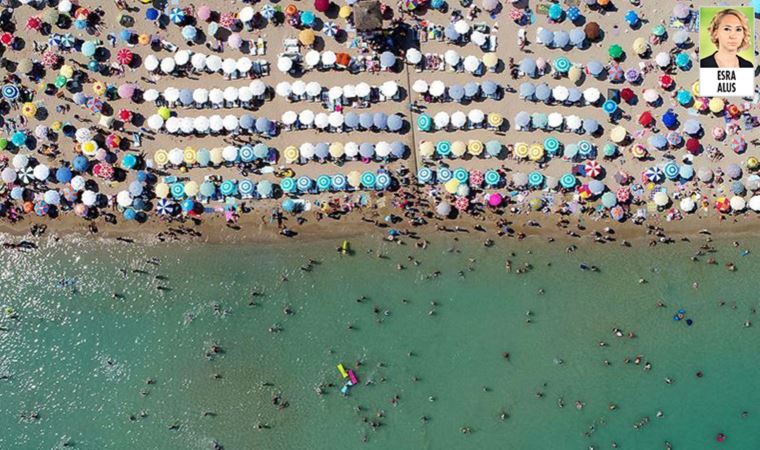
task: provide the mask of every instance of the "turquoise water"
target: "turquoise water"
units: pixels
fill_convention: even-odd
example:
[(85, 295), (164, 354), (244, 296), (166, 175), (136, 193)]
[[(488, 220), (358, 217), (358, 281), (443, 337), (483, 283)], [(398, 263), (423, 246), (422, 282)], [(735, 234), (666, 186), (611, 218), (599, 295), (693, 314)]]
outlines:
[[(339, 256), (333, 242), (276, 246), (145, 246), (74, 241), (46, 245), (32, 253), (3, 252), (0, 304), (14, 307), (18, 317), (1, 319), (0, 344), (0, 448), (55, 448), (68, 438), (78, 449), (122, 448), (207, 449), (215, 439), (227, 449), (356, 448), (475, 448), (564, 449), (609, 448), (613, 440), (623, 448), (663, 448), (666, 439), (676, 448), (717, 448), (716, 433), (727, 434), (726, 448), (759, 448), (760, 436), (751, 425), (760, 412), (756, 352), (758, 325), (744, 327), (758, 303), (755, 286), (760, 242), (717, 243), (716, 265), (688, 261), (702, 241), (647, 249), (590, 244), (569, 255), (561, 244), (499, 242), (491, 248), (446, 237), (423, 250), (370, 238), (353, 244), (355, 255)], [(339, 394), (338, 362), (355, 369), (361, 381), (346, 398)], [(671, 319), (677, 309), (685, 308), (693, 326)], [(636, 339), (614, 337), (614, 327), (637, 333)], [(580, 262), (597, 265), (600, 272), (580, 271)], [(214, 343), (223, 351), (209, 359), (205, 352)], [(271, 403), (276, 394), (289, 404), (282, 410)], [(310, 257), (319, 261), (310, 272), (301, 270)], [(522, 275), (514, 272), (526, 262), (533, 268)], [(642, 354), (642, 365), (623, 363)], [(738, 270), (730, 273), (723, 264), (734, 261)], [(504, 271), (505, 259), (512, 260), (512, 273)], [(633, 427), (646, 416), (650, 420), (638, 430)], [(410, 254), (421, 262), (417, 267), (406, 259)], [(364, 419), (382, 424), (374, 430)]]

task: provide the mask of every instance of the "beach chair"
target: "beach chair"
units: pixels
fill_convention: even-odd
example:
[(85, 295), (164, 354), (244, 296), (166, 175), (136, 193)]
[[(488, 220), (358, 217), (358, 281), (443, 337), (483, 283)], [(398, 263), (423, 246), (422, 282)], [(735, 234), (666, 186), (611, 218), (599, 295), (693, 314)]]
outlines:
[(263, 38), (259, 37), (256, 42), (257, 54), (262, 56), (266, 55), (266, 44)]
[(489, 35), (487, 42), (489, 52), (495, 52), (497, 48), (497, 36), (495, 35)]

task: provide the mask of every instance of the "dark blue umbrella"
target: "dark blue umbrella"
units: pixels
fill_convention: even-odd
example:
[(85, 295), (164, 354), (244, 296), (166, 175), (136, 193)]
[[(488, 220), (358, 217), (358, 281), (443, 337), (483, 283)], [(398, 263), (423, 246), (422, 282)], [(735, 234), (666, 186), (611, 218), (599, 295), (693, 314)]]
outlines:
[(344, 123), (348, 128), (355, 129), (359, 124), (359, 115), (355, 112), (351, 111), (347, 113), (346, 113), (344, 117)]
[[(464, 85), (464, 95), (469, 98), (473, 98), (477, 96), (480, 89), (480, 86), (475, 82), (469, 82)], [(485, 90), (485, 84), (484, 86), (484, 92)], [(490, 82), (485, 82), (488, 83)]]
[(494, 82), (489, 80), (490, 81), (485, 81), (482, 86), (482, 90), (484, 95), (488, 96), (495, 95), (499, 88), (498, 84)]
[(144, 171), (138, 171), (136, 174), (136, 180), (142, 183), (144, 183), (148, 181), (148, 173)]
[(134, 209), (139, 210), (141, 211), (146, 209), (147, 204), (145, 200), (143, 198), (139, 197), (134, 200), (132, 205)]
[(256, 128), (257, 132), (262, 133), (267, 133), (271, 130), (272, 124), (270, 120), (264, 117), (261, 117), (256, 120)]
[(365, 112), (360, 115), (359, 119), (361, 127), (366, 129), (370, 129), (373, 125), (373, 116), (370, 112)]
[(669, 110), (663, 115), (662, 120), (663, 124), (668, 128), (672, 128), (677, 125), (677, 117), (675, 113), (671, 110)]
[(72, 162), (72, 166), (76, 172), (84, 172), (88, 170), (89, 166), (89, 161), (84, 155), (79, 155), (74, 158)]
[(60, 183), (67, 183), (71, 180), (73, 176), (71, 171), (69, 168), (65, 167), (61, 167), (56, 170), (56, 180)]
[(402, 128), (403, 124), (403, 120), (400, 116), (396, 114), (391, 114), (387, 119), (387, 126), (390, 131), (394, 132), (398, 131)]
[(375, 113), (374, 117), (373, 118), (373, 123), (374, 127), (380, 130), (384, 130), (387, 126), (387, 124), (388, 116), (384, 113), (379, 112), (381, 113)]
[(450, 24), (445, 28), (444, 33), (446, 38), (450, 40), (455, 41), (459, 40), (460, 36), (458, 32), (457, 33), (453, 24)]
[(395, 141), (391, 143), (391, 152), (395, 158), (403, 158), (406, 152), (406, 146), (402, 143), (399, 141)]
[(254, 117), (249, 114), (243, 114), (239, 119), (239, 124), (240, 128), (249, 130), (255, 127), (255, 121)]
[(192, 104), (193, 102), (193, 94), (191, 90), (189, 89), (183, 89), (180, 91), (179, 98), (179, 102), (183, 105), (187, 106)]
[(457, 84), (450, 87), (449, 88), (449, 96), (453, 100), (458, 102), (461, 101), (465, 94), (464, 88), (460, 85)]
[(145, 15), (146, 19), (152, 21), (157, 19), (160, 15), (159, 11), (153, 8), (148, 8)]

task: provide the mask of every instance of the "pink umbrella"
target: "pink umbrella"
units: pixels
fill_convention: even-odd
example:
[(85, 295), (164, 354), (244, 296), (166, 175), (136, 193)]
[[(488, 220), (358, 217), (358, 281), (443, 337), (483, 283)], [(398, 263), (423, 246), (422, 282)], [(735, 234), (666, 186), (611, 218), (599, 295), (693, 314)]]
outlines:
[(497, 207), (500, 206), (503, 201), (503, 197), (498, 193), (492, 193), (488, 198), (488, 202), (489, 206), (493, 207)]
[(469, 206), (469, 201), (470, 200), (465, 197), (458, 197), (455, 202), (454, 205), (458, 210), (463, 211), (467, 210)]
[(523, 11), (518, 9), (513, 9), (509, 11), (509, 16), (514, 22), (520, 21), (523, 17)]
[(125, 99), (132, 98), (135, 92), (136, 88), (135, 84), (130, 83), (126, 83), (121, 85), (118, 89), (118, 93), (120, 98)]
[(240, 48), (242, 44), (242, 40), (241, 36), (237, 33), (233, 33), (229, 36), (228, 41), (228, 45), (233, 48), (236, 49)]
[(200, 6), (197, 12), (197, 15), (200, 20), (207, 21), (210, 19), (211, 15), (211, 10), (209, 6), (205, 5), (201, 6)]
[(111, 134), (106, 137), (106, 143), (109, 148), (118, 148), (121, 142), (121, 138), (118, 135), (112, 134)]
[(479, 187), (483, 184), (484, 180), (484, 175), (482, 171), (478, 170), (472, 170), (470, 173), (470, 177), (469, 179), (470, 185), (475, 187)]
[(235, 23), (237, 20), (235, 14), (231, 13), (227, 12), (229, 13), (223, 13), (220, 18), (220, 26), (227, 28), (231, 28)]
[(122, 48), (117, 52), (116, 57), (117, 62), (124, 65), (129, 65), (132, 61), (134, 56), (132, 51), (126, 48)]
[(724, 139), (726, 135), (725, 129), (721, 127), (715, 127), (712, 131), (712, 135), (714, 139), (719, 140), (719, 141)]
[(598, 177), (602, 171), (602, 167), (596, 160), (592, 160), (585, 163), (584, 169), (586, 176), (594, 178)]
[(58, 64), (60, 57), (57, 53), (51, 50), (46, 52), (42, 56), (42, 65), (49, 68), (54, 67)]
[(630, 197), (630, 190), (626, 187), (620, 187), (616, 192), (616, 199), (621, 203), (625, 203), (629, 201)]

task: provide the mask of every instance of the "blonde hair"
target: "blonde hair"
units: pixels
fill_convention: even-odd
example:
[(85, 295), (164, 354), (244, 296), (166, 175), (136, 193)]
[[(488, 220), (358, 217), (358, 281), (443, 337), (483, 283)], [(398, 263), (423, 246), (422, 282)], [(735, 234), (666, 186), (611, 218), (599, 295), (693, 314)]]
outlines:
[(750, 31), (747, 18), (742, 13), (735, 9), (728, 8), (722, 10), (715, 15), (710, 22), (708, 29), (711, 41), (714, 45), (718, 46), (717, 32), (721, 22), (725, 16), (732, 15), (740, 21), (744, 34), (742, 42), (739, 48), (740, 51), (746, 49), (750, 44)]

